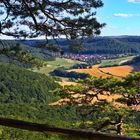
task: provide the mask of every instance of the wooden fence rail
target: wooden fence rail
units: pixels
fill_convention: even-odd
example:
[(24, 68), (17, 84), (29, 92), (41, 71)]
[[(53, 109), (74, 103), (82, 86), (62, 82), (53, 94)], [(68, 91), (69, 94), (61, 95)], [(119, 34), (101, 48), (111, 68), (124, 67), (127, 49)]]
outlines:
[(56, 133), (54, 134), (69, 136), (77, 139), (78, 138), (82, 138), (92, 140), (140, 140), (139, 138), (124, 137), (122, 136), (106, 134), (100, 133), (96, 133), (92, 131), (82, 130), (71, 129), (63, 128), (59, 128), (51, 126), (45, 125), (47, 124), (42, 124), (34, 123), (18, 120), (4, 118), (0, 118), (0, 125), (10, 127), (22, 129), (32, 131), (43, 132), (47, 132)]

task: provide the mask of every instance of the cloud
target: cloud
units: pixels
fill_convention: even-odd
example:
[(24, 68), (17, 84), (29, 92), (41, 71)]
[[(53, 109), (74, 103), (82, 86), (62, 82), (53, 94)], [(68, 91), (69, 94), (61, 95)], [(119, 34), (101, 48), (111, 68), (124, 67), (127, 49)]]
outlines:
[(139, 3), (140, 5), (140, 0), (128, 0), (128, 2), (133, 3)]
[(118, 17), (127, 18), (136, 16), (140, 16), (137, 14), (133, 14), (121, 13), (117, 13), (113, 14), (113, 16)]

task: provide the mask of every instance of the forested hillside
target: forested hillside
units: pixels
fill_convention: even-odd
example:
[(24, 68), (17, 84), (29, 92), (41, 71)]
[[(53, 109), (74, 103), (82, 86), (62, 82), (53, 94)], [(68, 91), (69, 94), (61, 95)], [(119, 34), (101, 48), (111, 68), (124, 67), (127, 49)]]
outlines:
[[(139, 112), (132, 106), (139, 106), (139, 101), (134, 97), (138, 96), (139, 86), (139, 81), (140, 73), (136, 73), (129, 76), (122, 81), (118, 80), (114, 78), (106, 78), (108, 79), (101, 78), (89, 77), (82, 80), (78, 80), (79, 84), (75, 86), (66, 86), (63, 88), (59, 86), (53, 78), (40, 74), (29, 71), (23, 68), (20, 68), (14, 65), (8, 64), (0, 63), (0, 74), (1, 72), (0, 81), (0, 117), (12, 118), (20, 120), (25, 120), (31, 122), (41, 123), (53, 126), (61, 127), (65, 128), (88, 129), (98, 132), (103, 132), (117, 134), (117, 133), (125, 135), (134, 136), (139, 136)], [(0, 139), (13, 140), (26, 140), (24, 139), (33, 140), (59, 140), (66, 139), (63, 137), (59, 137), (55, 135), (51, 135), (44, 133), (38, 133), (9, 128), (0, 126), (1, 133), (0, 134)], [(100, 98), (100, 95), (109, 97), (117, 94), (114, 93), (120, 93), (119, 98), (115, 99), (111, 101), (104, 100)], [(54, 102), (64, 99), (65, 97), (69, 100), (64, 100), (63, 104), (53, 105)], [(93, 99), (97, 99), (97, 102), (90, 103)], [(81, 95), (79, 96), (74, 96), (76, 94)], [(110, 92), (108, 96), (106, 92)], [(94, 92), (94, 94), (90, 93)]]
[[(132, 53), (140, 53), (140, 37), (138, 36), (119, 36), (113, 37), (110, 36), (106, 37), (94, 37), (86, 38), (84, 41), (84, 50), (79, 53), (93, 54), (91, 53), (102, 54), (115, 54)], [(21, 42), (24, 43), (30, 46), (35, 47), (39, 46), (39, 44), (45, 44), (45, 40), (26, 40)], [(70, 51), (68, 47), (69, 45), (69, 41), (64, 39), (58, 39), (57, 42), (60, 46), (65, 52), (69, 52)], [(57, 43), (53, 40), (49, 40), (50, 43)]]
[[(135, 73), (128, 76), (122, 80), (119, 80), (112, 77), (104, 79), (105, 78), (97, 78), (89, 76), (89, 75), (80, 80), (80, 79), (74, 80), (79, 83), (74, 86), (69, 86), (61, 87), (57, 82), (55, 78), (49, 77), (43, 74), (39, 74), (25, 69), (17, 66), (17, 63), (10, 64), (6, 63), (0, 62), (0, 74), (1, 72), (0, 81), (0, 117), (11, 118), (50, 125), (65, 128), (87, 129), (92, 130), (95, 132), (101, 132), (131, 136), (139, 137), (140, 130), (139, 121), (140, 110), (139, 103), (140, 105), (139, 94), (139, 83), (140, 73)], [(3, 59), (3, 55), (4, 56), (12, 60), (10, 63), (14, 62), (13, 60), (18, 60), (20, 64), (23, 62), (31, 62), (33, 56), (38, 56), (36, 60), (48, 60), (48, 56), (53, 57), (44, 55), (45, 50), (36, 48), (28, 47), (17, 44), (11, 46), (5, 42), (1, 42), (2, 46), (0, 52)], [(52, 135), (44, 133), (38, 133), (9, 128), (0, 126), (0, 139), (13, 140), (58, 140), (65, 140), (65, 137), (61, 136)], [(58, 62), (54, 65), (61, 65)], [(38, 54), (42, 56), (40, 58)], [(48, 54), (48, 51), (45, 52)]]
[(139, 53), (140, 51), (140, 43), (134, 42), (128, 42), (126, 38), (125, 37), (123, 41), (123, 37), (122, 39), (117, 38), (113, 37), (115, 38), (108, 37), (104, 37), (102, 38), (88, 39), (85, 44), (85, 50), (82, 52), (86, 53), (90, 53), (105, 54), (117, 54), (134, 53)]
[(46, 50), (45, 50), (38, 48), (33, 48), (20, 43), (19, 41), (9, 40), (0, 40), (0, 61), (10, 63), (15, 64), (22, 67), (28, 67), (26, 68), (33, 67), (41, 67), (43, 65), (43, 61), (45, 60), (50, 61), (50, 60), (54, 60), (54, 57)]
[[(26, 120), (26, 121), (42, 123), (61, 127), (69, 127), (73, 125), (73, 123), (80, 119), (76, 116), (75, 109), (72, 107), (63, 107), (49, 106), (48, 104), (56, 101), (60, 99), (60, 95), (62, 92), (59, 85), (55, 82), (55, 79), (46, 76), (42, 74), (35, 73), (27, 70), (23, 68), (20, 68), (14, 65), (2, 63), (0, 63), (0, 75), (1, 73), (0, 80), (0, 117), (12, 118), (20, 120)], [(42, 133), (37, 133), (28, 131), (24, 131), (19, 129), (14, 129), (0, 126), (0, 139), (7, 140), (44, 140), (49, 139), (47, 140), (54, 139), (61, 140), (61, 138), (56, 137), (58, 136), (53, 136)]]
[(32, 72), (29, 71), (22, 68), (20, 68), (16, 66), (8, 64), (0, 63), (0, 74), (1, 72), (0, 81), (0, 94), (1, 92), (0, 101), (2, 103), (8, 103), (12, 102), (21, 103), (29, 103), (33, 101), (44, 103), (48, 103), (52, 101), (50, 100), (53, 100), (53, 90), (58, 87), (59, 87), (58, 85), (53, 78), (45, 76), (45, 75)]

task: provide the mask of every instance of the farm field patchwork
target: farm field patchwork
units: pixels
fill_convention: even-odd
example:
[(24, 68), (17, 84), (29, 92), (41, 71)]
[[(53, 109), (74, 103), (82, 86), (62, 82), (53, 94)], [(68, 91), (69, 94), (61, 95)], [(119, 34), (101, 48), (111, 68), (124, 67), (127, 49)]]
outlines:
[(83, 69), (76, 69), (68, 70), (69, 72), (73, 71), (81, 73), (86, 73), (96, 77), (101, 77), (101, 76), (105, 78), (109, 76), (109, 75), (102, 72), (98, 69), (99, 65), (95, 65), (93, 66), (91, 67), (93, 68)]
[(117, 77), (119, 76), (120, 77), (124, 77), (130, 73), (133, 72), (133, 67), (131, 66), (126, 65), (124, 66), (119, 66), (109, 67), (103, 68), (99, 68), (99, 65), (95, 65), (90, 69), (76, 69), (70, 70), (68, 71), (73, 71), (81, 73), (87, 73), (93, 76), (97, 77), (101, 77), (105, 78), (109, 76), (110, 76), (110, 74)]
[[(84, 69), (78, 69), (66, 70), (69, 72), (73, 71), (81, 73), (86, 73), (96, 77), (101, 77), (105, 78), (111, 76), (111, 75), (116, 77), (117, 78), (125, 77), (126, 76), (132, 72), (136, 70), (135, 66), (131, 66), (127, 65), (119, 66), (102, 67), (99, 66), (104, 63), (109, 64), (110, 61), (112, 61), (111, 66), (114, 63), (120, 63), (129, 60), (130, 60), (135, 56), (132, 56), (128, 57), (122, 58), (111, 60), (102, 60), (104, 61), (100, 64), (92, 66), (92, 68)], [(68, 68), (75, 64), (84, 63), (79, 61), (67, 59), (61, 58), (56, 58), (56, 60), (54, 61), (50, 61), (46, 62), (46, 66), (41, 67), (40, 69), (34, 68), (33, 71), (36, 72), (48, 75), (51, 72), (56, 69), (60, 67), (63, 67)], [(62, 86), (67, 85), (73, 85), (73, 83), (69, 83), (69, 80), (62, 80), (64, 81), (60, 84), (64, 85)]]
[(132, 71), (133, 73), (133, 67), (128, 65), (123, 65), (125, 66), (116, 66), (112, 67), (100, 68), (103, 72), (108, 73), (112, 75), (118, 77), (116, 76), (120, 77), (124, 77), (131, 73)]

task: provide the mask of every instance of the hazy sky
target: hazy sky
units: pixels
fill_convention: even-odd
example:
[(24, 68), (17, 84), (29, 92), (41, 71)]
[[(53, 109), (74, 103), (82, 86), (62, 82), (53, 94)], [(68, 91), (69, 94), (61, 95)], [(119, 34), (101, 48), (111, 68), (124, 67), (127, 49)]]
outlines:
[(136, 35), (140, 35), (140, 0), (102, 0), (104, 3), (104, 7), (103, 7), (98, 10), (97, 11), (97, 15), (98, 19), (100, 22), (104, 22), (107, 24), (105, 28), (102, 31), (101, 35)]
[[(107, 24), (106, 27), (103, 28), (102, 31), (101, 35), (104, 36), (110, 36), (127, 35), (140, 35), (140, 0), (102, 0), (104, 4), (103, 8), (97, 9), (97, 15), (98, 21), (103, 22), (104, 22)], [(10, 37), (6, 37), (0, 36), (0, 38), (8, 38)]]

